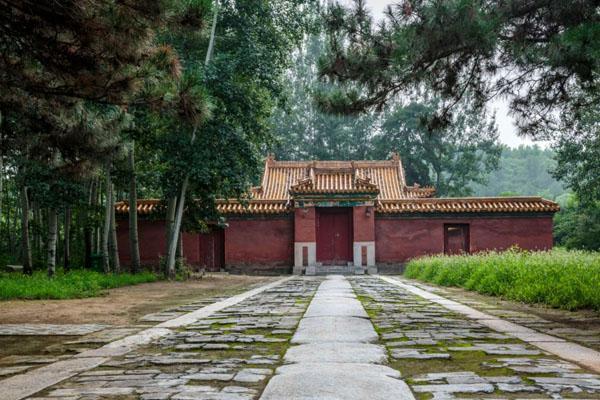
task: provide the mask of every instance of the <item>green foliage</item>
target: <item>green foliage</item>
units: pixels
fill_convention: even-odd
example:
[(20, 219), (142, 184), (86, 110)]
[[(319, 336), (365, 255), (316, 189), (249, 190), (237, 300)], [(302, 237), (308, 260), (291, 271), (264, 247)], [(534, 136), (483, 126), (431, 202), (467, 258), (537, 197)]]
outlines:
[(93, 271), (79, 270), (75, 270), (65, 273), (59, 270), (53, 278), (49, 278), (44, 271), (37, 271), (31, 276), (24, 275), (19, 273), (0, 273), (0, 300), (19, 299), (63, 299), (93, 297), (101, 295), (106, 289), (157, 281), (159, 277), (152, 273), (147, 272), (135, 274), (105, 274)]
[(450, 126), (432, 130), (424, 122), (436, 107), (437, 101), (433, 100), (419, 102), (413, 102), (385, 113), (381, 127), (381, 134), (375, 137), (374, 145), (378, 158), (384, 157), (391, 150), (398, 151), (404, 160), (404, 165), (409, 183), (434, 186), (439, 196), (462, 196), (472, 194), (472, 184), (482, 184), (487, 181), (486, 175), (497, 166), (501, 151), (495, 120), (487, 116), (486, 112), (474, 112), (467, 109), (455, 118)]
[(566, 191), (563, 182), (559, 181), (551, 175), (551, 171), (555, 168), (556, 164), (554, 160), (555, 152), (550, 149), (544, 149), (536, 145), (532, 146), (521, 146), (515, 148), (503, 147), (497, 170), (490, 172), (486, 179), (486, 183), (474, 185), (474, 194), (478, 196), (494, 196), (503, 195), (522, 196), (535, 195), (550, 199), (555, 199)]
[(560, 201), (561, 209), (554, 217), (554, 237), (555, 243), (570, 249), (600, 250), (600, 202), (588, 203), (583, 203), (578, 200), (576, 196), (570, 195), (565, 199)]
[[(310, 7), (317, 4), (313, 0), (242, 1), (220, 0), (213, 57), (208, 65), (204, 65), (209, 36), (195, 24), (179, 24), (176, 29), (160, 30), (159, 40), (165, 49), (171, 49), (179, 55), (182, 77), (174, 79), (181, 82), (169, 89), (170, 97), (165, 99), (165, 104), (179, 97), (178, 104), (197, 104), (194, 115), (204, 116), (196, 121), (188, 117), (190, 113), (181, 111), (190, 107), (163, 108), (141, 107), (135, 110), (136, 125), (131, 134), (139, 145), (138, 164), (141, 197), (150, 193), (165, 200), (177, 193), (184, 176), (189, 175), (188, 201), (187, 206), (185, 225), (187, 229), (200, 229), (204, 221), (217, 218), (213, 202), (218, 198), (239, 198), (244, 196), (249, 186), (254, 184), (265, 148), (273, 138), (270, 122), (273, 111), (283, 91), (283, 74), (290, 65), (290, 53), (311, 23)], [(187, 95), (181, 96), (184, 85)], [(193, 143), (191, 139), (194, 130), (196, 134)]]
[(555, 145), (557, 165), (554, 173), (557, 178), (564, 180), (573, 191), (578, 195), (581, 202), (586, 203), (592, 203), (600, 201), (600, 113), (596, 107), (593, 111), (583, 114), (576, 129), (569, 130), (559, 137)]
[(490, 252), (471, 255), (441, 256), (430, 256), (414, 259), (409, 262), (404, 273), (406, 277), (435, 283), (444, 286), (456, 286), (488, 295), (529, 303), (539, 303), (570, 310), (586, 308), (600, 310), (600, 253), (559, 249), (545, 252), (530, 252), (513, 249), (503, 252)]
[(271, 147), (277, 158), (285, 160), (305, 160), (368, 159), (373, 157), (373, 145), (372, 141), (379, 118), (371, 113), (357, 116), (335, 115), (326, 114), (317, 108), (311, 96), (315, 89), (322, 86), (318, 81), (316, 66), (317, 60), (325, 45), (325, 38), (321, 35), (315, 34), (304, 41), (293, 57), (293, 65), (286, 73), (286, 102), (276, 109), (271, 122), (275, 137), (275, 144)]
[(439, 195), (470, 195), (472, 183), (484, 182), (486, 173), (496, 166), (500, 151), (494, 118), (483, 111), (475, 112), (467, 110), (455, 117), (453, 126), (432, 130), (426, 124), (427, 116), (435, 110), (438, 101), (422, 96), (414, 96), (414, 100), (403, 103), (394, 102), (380, 113), (368, 113), (356, 115), (329, 115), (316, 107), (311, 95), (316, 90), (330, 89), (330, 85), (318, 82), (316, 70), (318, 57), (325, 47), (325, 37), (315, 34), (305, 41), (300, 49), (294, 55), (295, 67), (287, 73), (289, 96), (285, 105), (276, 111), (272, 124), (278, 141), (274, 148), (276, 156), (281, 159), (318, 159), (322, 160), (341, 159), (387, 159), (391, 152), (398, 152), (403, 160), (408, 182), (436, 186)]
[(518, 0), (498, 1), (464, 0), (432, 1), (422, 0), (398, 1), (389, 8), (384, 23), (375, 25), (366, 9), (364, 0), (354, 0), (353, 6), (331, 5), (326, 20), (331, 43), (320, 64), (320, 73), (328, 79), (339, 84), (336, 90), (318, 97), (323, 107), (329, 111), (354, 112), (376, 107), (380, 108), (399, 94), (406, 96), (426, 86), (445, 100), (429, 119), (432, 126), (448, 124), (457, 103), (467, 95), (472, 97), (472, 108), (482, 108), (486, 102), (500, 94), (510, 97), (512, 110), (523, 133), (543, 137), (579, 120), (581, 111), (594, 109), (599, 100), (600, 18), (595, 0), (583, 0), (575, 3), (557, 0), (529, 3)]

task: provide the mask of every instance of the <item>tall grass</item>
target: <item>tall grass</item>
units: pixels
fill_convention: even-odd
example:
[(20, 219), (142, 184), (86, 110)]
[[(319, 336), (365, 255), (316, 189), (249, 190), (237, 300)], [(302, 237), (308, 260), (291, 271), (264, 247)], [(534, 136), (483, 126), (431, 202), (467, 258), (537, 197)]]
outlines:
[(92, 297), (101, 295), (105, 289), (156, 281), (160, 279), (154, 274), (146, 272), (137, 274), (105, 274), (93, 271), (83, 270), (73, 270), (66, 273), (59, 271), (55, 277), (50, 279), (43, 271), (37, 271), (31, 276), (27, 276), (20, 273), (0, 273), (0, 300), (17, 299), (63, 299)]
[(430, 256), (411, 260), (407, 265), (404, 276), (438, 284), (444, 286), (456, 286), (488, 295), (499, 296), (509, 299), (529, 303), (542, 303), (553, 307), (571, 310), (586, 308), (600, 310), (600, 253), (556, 249), (545, 252), (530, 252), (514, 249), (504, 252), (492, 252), (469, 255), (445, 256)]

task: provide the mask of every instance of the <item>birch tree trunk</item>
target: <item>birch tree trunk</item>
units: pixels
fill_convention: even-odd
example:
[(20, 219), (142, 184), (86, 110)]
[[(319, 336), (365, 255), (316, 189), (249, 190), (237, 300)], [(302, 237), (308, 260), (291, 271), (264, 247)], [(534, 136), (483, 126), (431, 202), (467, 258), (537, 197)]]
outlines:
[(52, 277), (55, 275), (56, 267), (56, 255), (57, 233), (57, 210), (54, 208), (50, 208), (48, 211), (48, 228), (47, 251), (47, 271), (48, 277)]
[(88, 199), (87, 203), (89, 208), (86, 212), (84, 220), (84, 262), (86, 270), (92, 268), (93, 236), (93, 230), (90, 213), (91, 213), (91, 208), (94, 203), (95, 195), (96, 179), (94, 178), (90, 180), (89, 188), (89, 192)]
[(28, 275), (32, 275), (32, 255), (30, 239), (29, 232), (29, 221), (30, 223), (29, 214), (29, 202), (28, 198), (27, 187), (23, 186), (21, 189), (21, 237), (22, 259), (23, 268), (23, 272)]
[[(11, 207), (11, 203), (10, 199), (8, 195), (9, 190), (7, 187), (6, 193), (1, 194), (4, 198), (6, 220), (5, 229), (5, 235), (8, 241), (8, 248), (14, 248), (13, 243), (13, 232), (11, 223), (13, 219), (15, 220), (19, 218), (11, 212), (13, 207)], [(21, 197), (20, 190), (17, 194), (17, 200), (16, 198), (17, 203), (15, 208), (18, 208), (19, 207), (18, 203), (20, 202), (20, 195)], [(15, 209), (15, 214), (16, 214), (17, 210)], [(0, 226), (1, 229), (1, 223)]]
[[(170, 197), (167, 209), (166, 222), (166, 250), (167, 258), (170, 250), (170, 245), (173, 235), (173, 229), (175, 222), (175, 215), (177, 207), (177, 197)], [(164, 272), (166, 277), (169, 277), (168, 263), (165, 263), (165, 268)]]
[(183, 213), (186, 193), (189, 182), (189, 175), (186, 174), (183, 181), (180, 194), (177, 203), (177, 208), (175, 214), (175, 219), (171, 229), (171, 237), (169, 241), (169, 246), (167, 262), (167, 279), (175, 279), (175, 267), (177, 247), (180, 234)]
[(183, 245), (183, 241), (182, 232), (180, 231), (178, 236), (178, 240), (176, 254), (176, 258), (178, 259), (183, 258), (183, 250), (184, 252)]
[(42, 213), (39, 206), (37, 202), (33, 201), (31, 206), (32, 210), (32, 216), (30, 228), (32, 224), (33, 230), (33, 248), (34, 246), (36, 260), (41, 259), (40, 255), (42, 251), (42, 242), (41, 231), (43, 228), (42, 217)]
[(103, 269), (105, 273), (110, 273), (110, 264), (109, 241), (111, 222), (111, 199), (112, 185), (110, 173), (110, 163), (107, 164), (106, 171), (106, 184), (105, 189), (106, 197), (105, 201), (104, 226), (102, 238), (102, 249)]
[(72, 212), (70, 207), (65, 207), (64, 226), (64, 231), (63, 254), (63, 265), (65, 272), (70, 268), (70, 242), (72, 218)]
[[(94, 236), (94, 253), (100, 253), (102, 250), (102, 227), (96, 225)], [(95, 205), (98, 206), (102, 204), (102, 191), (100, 188), (100, 182), (98, 177), (98, 182), (96, 190), (96, 194)]]
[(129, 238), (131, 261), (131, 273), (138, 273), (140, 266), (139, 242), (138, 229), (137, 202), (137, 190), (135, 164), (135, 142), (132, 140), (129, 152), (130, 186), (129, 189)]
[(110, 208), (110, 228), (111, 232), (110, 239), (110, 250), (113, 267), (113, 271), (116, 273), (120, 273), (120, 269), (121, 270), (119, 257), (117, 235), (116, 227), (115, 204), (115, 193), (114, 184), (111, 185)]
[[(167, 270), (168, 278), (171, 279), (175, 278), (175, 269), (176, 249), (178, 242), (178, 236), (180, 233), (183, 213), (187, 189), (189, 184), (189, 174), (186, 174), (184, 178), (178, 198), (177, 209), (173, 228), (171, 232), (171, 238), (168, 243), (169, 247), (167, 255)], [(212, 57), (214, 47), (216, 28), (218, 17), (219, 5), (219, 1), (215, 0), (215, 5), (210, 38), (204, 64), (206, 66), (209, 64)], [(195, 142), (197, 127), (194, 127), (191, 139), (191, 145)]]

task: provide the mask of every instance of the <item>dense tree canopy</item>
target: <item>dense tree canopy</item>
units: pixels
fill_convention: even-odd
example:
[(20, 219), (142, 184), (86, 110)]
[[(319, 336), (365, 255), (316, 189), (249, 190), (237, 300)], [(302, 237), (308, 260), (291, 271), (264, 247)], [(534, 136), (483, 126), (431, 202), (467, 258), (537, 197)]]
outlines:
[(325, 46), (324, 36), (315, 34), (303, 42), (295, 52), (293, 65), (286, 73), (286, 83), (285, 87), (286, 101), (276, 110), (271, 122), (276, 141), (271, 148), (279, 159), (303, 160), (366, 159), (372, 157), (372, 139), (376, 133), (379, 117), (373, 114), (349, 115), (332, 115), (324, 113), (316, 107), (311, 95), (316, 89), (323, 86), (318, 80), (317, 69), (318, 58)]
[(388, 8), (386, 21), (376, 28), (366, 10), (364, 0), (355, 0), (355, 7), (333, 6), (327, 16), (331, 42), (329, 51), (321, 65), (321, 74), (343, 85), (339, 90), (320, 99), (326, 109), (347, 112), (383, 105), (396, 95), (426, 85), (447, 100), (441, 107), (435, 122), (446, 123), (449, 111), (467, 94), (473, 96), (473, 105), (479, 107), (495, 96), (510, 95), (512, 111), (517, 115), (521, 131), (536, 136), (546, 136), (548, 129), (557, 128), (566, 118), (571, 122), (577, 121), (581, 111), (598, 104), (600, 33), (600, 17), (597, 0), (563, 1), (559, 0), (509, 1), (454, 0), (446, 1), (414, 0), (399, 1)]
[(408, 182), (434, 186), (439, 196), (462, 196), (472, 194), (472, 185), (487, 182), (487, 173), (496, 168), (501, 151), (498, 141), (498, 134), (494, 119), (489, 117), (483, 112), (474, 112), (467, 110), (455, 118), (452, 124), (444, 129), (430, 131), (423, 122), (436, 106), (435, 100), (424, 103), (412, 103), (394, 110), (386, 114), (381, 129), (382, 133), (375, 138), (376, 153), (381, 156), (393, 149), (397, 149), (403, 157)]
[(317, 60), (325, 44), (324, 37), (316, 35), (306, 41), (295, 56), (295, 67), (287, 73), (289, 97), (287, 107), (281, 108), (276, 112), (273, 122), (278, 141), (275, 150), (277, 156), (284, 159), (387, 159), (393, 151), (401, 155), (409, 184), (434, 185), (441, 196), (471, 194), (473, 183), (484, 183), (486, 174), (497, 165), (500, 149), (497, 143), (498, 135), (493, 116), (488, 115), (485, 110), (473, 111), (466, 109), (454, 118), (453, 125), (434, 130), (428, 129), (425, 122), (429, 114), (435, 110), (439, 100), (429, 98), (425, 95), (411, 97), (411, 102), (393, 101), (379, 113), (365, 113), (357, 115), (333, 115), (325, 113), (317, 108), (311, 96), (315, 90), (329, 88), (317, 80)]
[(600, 202), (582, 204), (575, 195), (571, 195), (561, 202), (561, 211), (555, 215), (554, 232), (555, 242), (570, 249), (600, 250)]
[(600, 200), (600, 111), (597, 109), (584, 114), (578, 124), (578, 129), (567, 130), (564, 134), (559, 137), (555, 146), (556, 152), (557, 166), (554, 172), (557, 177), (567, 182), (569, 187), (578, 194), (580, 202), (592, 205)]
[[(283, 73), (290, 64), (290, 52), (311, 25), (316, 14), (317, 0), (218, 0), (112, 1), (65, 0), (49, 2), (0, 1), (0, 45), (3, 54), (0, 64), (0, 188), (5, 190), (4, 204), (9, 213), (0, 219), (11, 242), (16, 241), (15, 229), (21, 229), (23, 259), (41, 259), (46, 252), (54, 269), (56, 238), (62, 234), (74, 237), (78, 260), (85, 248), (85, 265), (90, 265), (93, 253), (101, 253), (106, 271), (111, 263), (118, 270), (113, 203), (139, 187), (139, 194), (185, 204), (179, 193), (198, 201), (188, 203), (190, 228), (198, 228), (214, 216), (214, 199), (221, 197), (241, 197), (257, 173), (261, 154), (272, 137), (270, 119), (283, 89)], [(191, 183), (188, 191), (181, 190), (185, 177)], [(69, 230), (73, 218), (78, 223), (76, 231)], [(65, 220), (57, 229), (57, 217)], [(33, 237), (33, 253), (28, 239)], [(70, 245), (65, 236), (63, 247)], [(17, 211), (24, 217), (16, 220)]]
[[(125, 2), (112, 1), (65, 0), (61, 1), (3, 1), (0, 5), (0, 19), (2, 26), (0, 33), (0, 46), (3, 55), (0, 59), (0, 110), (5, 116), (3, 147), (13, 150), (18, 149), (31, 155), (37, 152), (40, 158), (56, 158), (61, 163), (74, 169), (89, 170), (90, 166), (111, 152), (115, 139), (111, 134), (118, 134), (127, 122), (124, 116), (128, 104), (141, 100), (138, 96), (142, 88), (151, 84), (152, 71), (177, 63), (176, 56), (157, 44), (153, 37), (159, 28), (168, 24), (178, 24), (194, 15), (199, 5), (180, 1), (154, 1), (136, 0)], [(169, 57), (169, 63), (161, 62)]]

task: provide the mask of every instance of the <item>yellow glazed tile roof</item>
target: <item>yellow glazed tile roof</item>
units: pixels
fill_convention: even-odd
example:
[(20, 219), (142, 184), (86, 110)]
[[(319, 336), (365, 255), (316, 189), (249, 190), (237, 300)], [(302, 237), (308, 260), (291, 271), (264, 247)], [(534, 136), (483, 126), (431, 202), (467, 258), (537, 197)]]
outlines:
[[(232, 200), (221, 200), (217, 202), (217, 210), (224, 214), (278, 214), (292, 212), (294, 201), (308, 195), (316, 195), (320, 198), (338, 194), (355, 194), (368, 197), (375, 201), (377, 212), (387, 214), (410, 213), (471, 213), (484, 212), (488, 213), (501, 212), (555, 212), (559, 210), (558, 204), (540, 197), (436, 198), (432, 198), (436, 189), (429, 187), (407, 186), (403, 167), (399, 157), (395, 154), (390, 160), (380, 161), (276, 161), (272, 156), (266, 159), (261, 186), (252, 188), (249, 201), (243, 202)], [(137, 207), (139, 214), (149, 214), (158, 210), (161, 205), (160, 200), (139, 200)], [(126, 202), (116, 203), (116, 212), (126, 214), (130, 208)]]
[(557, 203), (538, 197), (495, 197), (479, 198), (474, 197), (470, 198), (442, 198), (420, 199), (390, 201), (380, 202), (376, 210), (381, 213), (454, 213), (501, 212), (554, 212), (559, 211), (559, 207)]
[(384, 200), (405, 199), (431, 196), (434, 192), (434, 188), (407, 187), (403, 168), (399, 157), (393, 156), (391, 160), (379, 161), (277, 161), (269, 157), (266, 162), (261, 186), (253, 189), (253, 199), (260, 200), (289, 200), (299, 194), (377, 193), (377, 200)]

